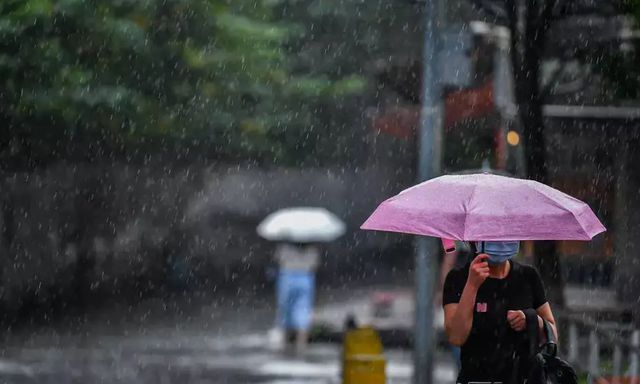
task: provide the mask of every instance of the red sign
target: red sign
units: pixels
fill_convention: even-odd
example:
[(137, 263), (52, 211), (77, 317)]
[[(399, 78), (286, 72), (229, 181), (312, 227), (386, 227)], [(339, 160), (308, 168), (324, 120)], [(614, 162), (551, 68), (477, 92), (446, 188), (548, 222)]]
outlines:
[[(444, 125), (446, 129), (450, 129), (459, 123), (465, 120), (483, 117), (489, 114), (494, 110), (493, 93), (493, 85), (490, 80), (482, 86), (478, 88), (460, 90), (451, 93), (444, 99)], [(418, 128), (420, 119), (420, 106), (414, 105), (388, 107), (373, 118), (372, 126), (376, 132), (404, 139), (410, 139), (414, 137)]]
[(399, 106), (388, 108), (373, 118), (373, 128), (376, 132), (404, 139), (408, 139), (413, 138), (419, 125), (420, 111), (418, 106), (411, 105), (407, 106)]
[(494, 110), (493, 89), (493, 85), (491, 81), (487, 81), (482, 87), (471, 89), (466, 89), (454, 92), (448, 95), (445, 99), (444, 105), (445, 113), (445, 119), (444, 123), (445, 127), (449, 128), (464, 120), (482, 117), (487, 115)]

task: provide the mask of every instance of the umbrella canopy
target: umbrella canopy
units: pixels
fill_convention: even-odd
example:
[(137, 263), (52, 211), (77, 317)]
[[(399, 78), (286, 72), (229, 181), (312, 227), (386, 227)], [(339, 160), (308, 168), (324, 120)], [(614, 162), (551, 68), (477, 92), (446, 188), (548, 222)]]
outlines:
[(265, 239), (273, 241), (312, 242), (327, 242), (335, 240), (344, 234), (346, 230), (345, 224), (339, 218), (329, 211), (323, 208), (309, 207), (293, 207), (276, 211), (265, 218), (257, 228), (258, 234)]
[(586, 203), (539, 182), (487, 174), (468, 175), (447, 175), (430, 180), (405, 190), (382, 203), (360, 228), (364, 229), (406, 233), (466, 241), (536, 240), (589, 240), (594, 236), (606, 230)]

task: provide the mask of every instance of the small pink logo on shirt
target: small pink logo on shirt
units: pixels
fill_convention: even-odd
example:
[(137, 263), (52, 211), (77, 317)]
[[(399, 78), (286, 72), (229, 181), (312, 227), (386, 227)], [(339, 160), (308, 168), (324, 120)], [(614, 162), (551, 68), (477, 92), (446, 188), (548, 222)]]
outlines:
[(478, 303), (480, 302), (476, 303), (476, 312), (482, 313), (486, 313), (487, 311), (487, 303)]

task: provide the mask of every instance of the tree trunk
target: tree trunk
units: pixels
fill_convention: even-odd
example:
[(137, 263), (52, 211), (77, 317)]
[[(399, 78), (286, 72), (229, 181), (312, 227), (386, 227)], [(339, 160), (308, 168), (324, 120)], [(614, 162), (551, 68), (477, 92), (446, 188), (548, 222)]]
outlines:
[[(547, 184), (549, 180), (545, 156), (545, 147), (543, 101), (541, 96), (540, 71), (545, 38), (551, 19), (551, 10), (554, 0), (509, 0), (506, 5), (509, 16), (509, 28), (511, 32), (511, 55), (514, 78), (514, 90), (516, 102), (521, 120), (524, 139), (527, 175), (531, 179)], [(565, 303), (564, 296), (564, 282), (561, 272), (559, 256), (556, 250), (555, 242), (535, 242), (535, 253), (536, 265), (545, 284), (549, 301), (556, 306), (563, 307)]]

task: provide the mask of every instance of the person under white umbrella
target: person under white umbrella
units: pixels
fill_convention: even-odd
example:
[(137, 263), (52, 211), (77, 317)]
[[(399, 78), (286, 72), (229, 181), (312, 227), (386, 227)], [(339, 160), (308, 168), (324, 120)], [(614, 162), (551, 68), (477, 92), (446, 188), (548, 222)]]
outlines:
[(257, 229), (258, 234), (265, 239), (279, 243), (275, 252), (275, 258), (279, 268), (276, 293), (277, 300), (276, 325), (279, 333), (285, 333), (287, 345), (295, 339), (296, 350), (301, 351), (306, 347), (313, 309), (315, 290), (315, 272), (320, 262), (320, 250), (317, 243), (333, 241), (345, 233), (345, 225), (339, 218), (324, 208), (299, 207), (284, 209), (271, 214), (264, 219)]

